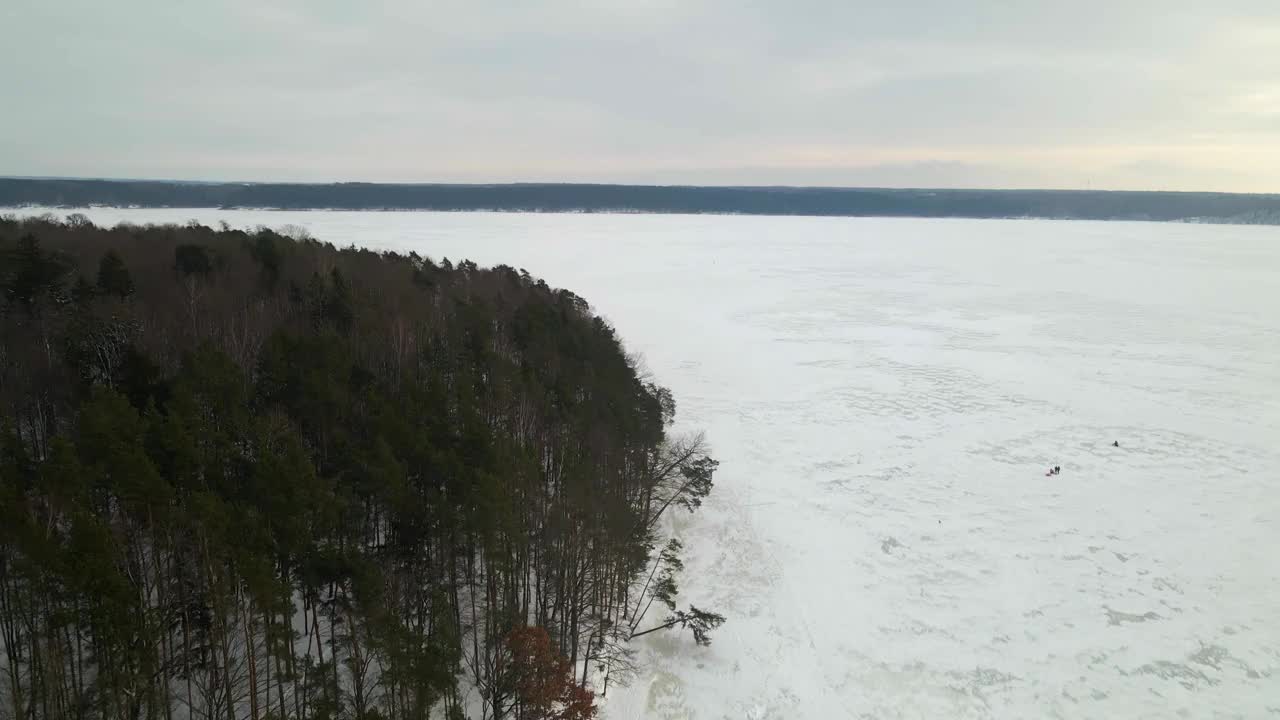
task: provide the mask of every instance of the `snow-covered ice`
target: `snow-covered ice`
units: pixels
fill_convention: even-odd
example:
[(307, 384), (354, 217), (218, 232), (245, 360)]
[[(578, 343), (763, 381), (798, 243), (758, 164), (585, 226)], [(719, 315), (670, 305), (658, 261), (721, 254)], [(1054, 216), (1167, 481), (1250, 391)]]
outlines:
[(86, 213), (99, 222), (225, 220), (237, 226), (298, 224), (326, 240), (518, 266), (587, 297), (675, 393), (684, 426), (705, 428), (722, 463), (710, 501), (674, 526), (687, 549), (684, 599), (729, 616), (708, 649), (680, 636), (648, 636), (641, 642), (648, 669), (626, 689), (610, 688), (605, 711), (609, 718), (921, 718), (1262, 717), (1280, 713), (1280, 235), (1275, 228), (1130, 223), (680, 216), (101, 210)]

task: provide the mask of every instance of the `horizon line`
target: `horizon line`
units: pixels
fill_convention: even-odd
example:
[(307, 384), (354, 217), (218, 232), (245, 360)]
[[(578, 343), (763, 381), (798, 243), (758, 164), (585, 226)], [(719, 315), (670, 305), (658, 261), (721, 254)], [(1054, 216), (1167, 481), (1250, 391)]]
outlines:
[(205, 180), (197, 179), (32, 175), (0, 175), (0, 181), (12, 180), (29, 181), (63, 181), (211, 185), (269, 185), (324, 186), (359, 185), (415, 187), (469, 187), (473, 188), (539, 186), (698, 189), (753, 190), (787, 189), (793, 190), (894, 191), (941, 192), (1074, 193), (1217, 195), (1280, 197), (1280, 192), (1253, 192), (1206, 190), (1178, 190), (1087, 188), (1074, 188), (950, 187), (850, 185), (736, 184), (700, 184), (561, 181), (449, 182), (416, 181), (412, 182), (347, 180), (307, 181), (259, 180)]

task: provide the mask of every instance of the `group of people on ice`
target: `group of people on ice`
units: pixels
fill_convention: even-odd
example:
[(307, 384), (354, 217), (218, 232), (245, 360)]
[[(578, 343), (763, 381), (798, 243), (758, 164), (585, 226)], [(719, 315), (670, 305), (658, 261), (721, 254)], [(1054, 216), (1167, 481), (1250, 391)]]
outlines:
[[(1054, 476), (1060, 474), (1061, 470), (1060, 466), (1055, 465), (1049, 468), (1045, 474), (1045, 476)], [(1120, 446), (1117, 439), (1117, 441), (1113, 441), (1112, 446), (1118, 449)]]

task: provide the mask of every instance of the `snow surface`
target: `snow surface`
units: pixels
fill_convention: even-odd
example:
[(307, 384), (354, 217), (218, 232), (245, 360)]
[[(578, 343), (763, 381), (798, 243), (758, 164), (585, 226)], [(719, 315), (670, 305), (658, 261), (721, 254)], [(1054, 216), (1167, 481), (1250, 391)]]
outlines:
[(683, 426), (705, 428), (722, 463), (710, 501), (674, 527), (687, 548), (683, 598), (729, 616), (708, 649), (683, 636), (649, 636), (640, 641), (648, 669), (627, 688), (609, 690), (606, 718), (812, 718), (1261, 717), (1280, 714), (1280, 235), (1274, 228), (1079, 222), (693, 216), (383, 213), (93, 209), (85, 212), (98, 223), (224, 219), (235, 226), (297, 224), (324, 240), (523, 267), (590, 300), (675, 394)]

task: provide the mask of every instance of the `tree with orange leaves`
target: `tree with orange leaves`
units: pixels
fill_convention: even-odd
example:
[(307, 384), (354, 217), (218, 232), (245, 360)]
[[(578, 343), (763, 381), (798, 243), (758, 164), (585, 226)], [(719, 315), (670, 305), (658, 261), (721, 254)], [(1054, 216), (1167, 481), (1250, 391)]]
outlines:
[(596, 716), (597, 709), (594, 703), (594, 693), (576, 684), (571, 673), (568, 660), (553, 650), (547, 633), (542, 627), (524, 627), (511, 631), (505, 640), (506, 658), (506, 686), (513, 698), (514, 717), (518, 720), (589, 720)]

